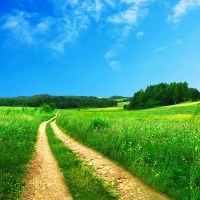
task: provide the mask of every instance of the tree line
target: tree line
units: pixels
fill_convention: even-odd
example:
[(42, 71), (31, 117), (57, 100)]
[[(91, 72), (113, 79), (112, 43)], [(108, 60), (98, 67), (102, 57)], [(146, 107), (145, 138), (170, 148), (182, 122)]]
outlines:
[(114, 100), (109, 98), (99, 98), (91, 96), (61, 96), (41, 95), (34, 95), (36, 96), (26, 97), (22, 97), (4, 98), (0, 98), (0, 106), (7, 106), (26, 107), (39, 107), (45, 104), (54, 104), (56, 108), (60, 109), (71, 108), (77, 108), (92, 107), (96, 108), (111, 107), (117, 106), (117, 101)]
[(189, 88), (187, 82), (180, 82), (178, 83), (174, 82), (169, 84), (165, 83), (160, 83), (155, 85), (151, 85), (149, 86), (144, 90), (142, 89), (134, 93), (134, 94), (129, 104), (124, 106), (124, 109), (142, 109), (155, 107), (160, 106), (172, 105), (186, 101), (191, 100), (191, 101), (195, 101), (200, 99), (200, 93), (197, 89), (193, 88)]

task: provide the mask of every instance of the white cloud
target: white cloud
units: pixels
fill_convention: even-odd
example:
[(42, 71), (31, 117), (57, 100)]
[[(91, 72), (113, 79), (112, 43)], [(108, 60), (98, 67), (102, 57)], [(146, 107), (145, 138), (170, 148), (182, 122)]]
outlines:
[(103, 5), (100, 0), (95, 0), (95, 9), (97, 12), (101, 12)]
[(131, 23), (136, 23), (137, 21), (138, 14), (138, 10), (136, 6), (136, 9), (131, 10), (133, 9), (131, 9), (126, 11), (122, 13), (120, 13), (120, 17), (122, 21), (123, 22), (133, 24)]
[[(6, 34), (9, 33), (8, 35), (9, 39), (13, 39), (17, 41), (19, 43), (28, 44), (30, 45), (35, 44), (39, 41), (38, 37), (39, 35), (45, 37), (45, 34), (50, 31), (51, 21), (53, 21), (49, 18), (43, 19), (39, 19), (37, 14), (33, 13), (28, 13), (23, 11), (15, 10), (13, 13), (9, 14), (3, 16), (1, 22), (1, 28)], [(35, 21), (34, 22), (34, 23), (31, 22)]]
[(114, 70), (121, 72), (120, 66), (118, 61), (115, 60), (117, 56), (120, 52), (124, 50), (124, 47), (120, 42), (119, 40), (118, 43), (111, 48), (104, 56), (109, 63), (110, 67)]
[(143, 37), (144, 37), (144, 32), (140, 31), (136, 33), (136, 37), (139, 39)]
[(113, 50), (110, 50), (103, 56), (108, 59), (114, 57), (115, 57), (116, 54), (115, 53)]
[(144, 3), (148, 3), (153, 0), (121, 0), (122, 3), (133, 4), (133, 3), (137, 5)]
[(32, 28), (29, 22), (29, 19), (34, 16), (31, 16), (31, 15), (21, 11), (15, 11), (14, 14), (9, 14), (4, 16), (3, 19), (3, 23), (1, 27), (2, 30), (9, 31), (12, 33), (12, 37), (13, 37), (18, 41), (22, 43), (27, 43), (31, 44), (34, 42), (32, 34), (33, 29)]
[(119, 62), (114, 60), (110, 62), (110, 66), (113, 70), (120, 71)]
[(182, 40), (178, 39), (176, 39), (174, 43), (174, 44), (181, 45), (183, 43)]
[(130, 7), (126, 10), (118, 13), (108, 17), (108, 21), (115, 24), (126, 24), (133, 25), (137, 24), (137, 23), (139, 19), (139, 18), (143, 18), (148, 12), (148, 9), (146, 8), (141, 8), (137, 5), (134, 5)]
[(132, 27), (127, 25), (127, 26), (124, 27), (123, 31), (122, 36), (125, 37), (129, 35), (132, 29)]
[(116, 6), (114, 1), (112, 0), (105, 0), (106, 2), (107, 3), (108, 3), (110, 7), (114, 8)]
[(54, 5), (54, 9), (55, 9), (57, 13), (62, 14), (62, 12), (66, 10), (69, 5), (73, 7), (75, 4), (76, 6), (76, 1), (72, 0), (66, 0), (68, 1), (64, 0), (47, 0)]
[(65, 50), (65, 45), (66, 41), (64, 40), (62, 41), (60, 41), (56, 43), (56, 42), (51, 44), (51, 46), (50, 44), (51, 49), (55, 50), (57, 52), (63, 53)]
[(162, 51), (166, 49), (166, 48), (167, 47), (163, 46), (158, 48), (154, 51), (157, 52)]
[[(109, 51), (110, 55), (106, 53), (105, 58), (113, 57), (122, 50), (123, 43), (137, 24), (139, 20), (146, 16), (148, 13), (148, 4), (154, 0), (118, 0), (120, 1), (112, 0), (46, 0), (52, 5), (53, 16), (48, 15), (40, 17), (40, 13), (29, 13), (19, 10), (4, 16), (1, 20), (1, 29), (5, 31), (10, 32), (12, 37), (19, 42), (29, 44), (36, 44), (42, 42), (47, 46), (59, 52), (64, 52), (67, 43), (74, 43), (81, 33), (89, 29), (92, 23), (98, 22), (100, 20), (108, 23), (110, 31), (114, 36), (114, 30), (118, 30), (117, 41), (113, 48)], [(114, 26), (109, 26), (111, 22)]]
[(171, 8), (169, 1), (163, 1), (164, 6), (168, 9), (172, 9)]
[[(155, 0), (121, 0), (119, 4), (118, 10), (116, 9), (117, 12), (107, 17), (108, 22), (114, 25), (116, 31), (117, 28), (118, 32), (118, 36), (117, 34), (118, 39), (116, 43), (115, 48), (113, 48), (109, 51), (108, 51), (105, 57), (107, 58), (111, 55), (114, 57), (113, 55), (117, 56), (120, 52), (124, 50), (124, 45), (123, 45), (126, 39), (131, 33), (131, 32), (135, 27), (138, 23), (141, 20), (147, 16), (149, 11), (147, 6)], [(144, 33), (140, 31), (136, 35), (138, 39), (144, 36)], [(113, 53), (111, 54), (107, 54), (110, 53), (111, 52)]]
[[(94, 18), (97, 22), (100, 17), (103, 10), (104, 6), (101, 0), (86, 0), (82, 1), (78, 0), (47, 0), (53, 5), (54, 11), (53, 17), (49, 16), (43, 17), (39, 16), (39, 14), (31, 13), (24, 12), (19, 10), (12, 13), (6, 15), (2, 17), (1, 22), (0, 28), (5, 31), (12, 33), (7, 35), (9, 35), (18, 42), (22, 43), (31, 44), (36, 44), (42, 41), (49, 47), (59, 52), (63, 52), (67, 43), (73, 43), (79, 36), (81, 32), (88, 29)], [(37, 38), (40, 34), (40, 39)]]
[[(1, 28), (4, 29), (13, 29), (14, 28), (18, 25), (18, 21), (12, 17), (10, 16), (9, 15), (6, 21), (2, 26)], [(4, 18), (5, 20), (5, 17)]]
[(78, 4), (79, 2), (78, 1), (80, 0), (70, 0), (71, 4), (74, 5)]
[(50, 31), (50, 28), (52, 24), (52, 19), (51, 18), (47, 18), (43, 20), (36, 25), (34, 29), (35, 33), (45, 33), (45, 34)]
[(103, 56), (107, 59), (110, 60), (112, 58), (117, 56), (121, 51), (125, 50), (125, 48), (123, 44), (122, 45), (123, 40), (120, 38), (117, 43), (118, 44), (113, 45), (113, 47)]
[[(79, 19), (79, 21), (77, 19), (75, 21), (71, 21), (66, 17), (67, 18), (62, 17), (64, 18), (58, 18), (54, 20), (55, 32), (55, 36), (50, 43), (49, 47), (54, 50), (60, 53), (62, 53), (65, 51), (65, 47), (67, 43), (73, 43), (77, 38), (81, 30), (88, 28), (86, 24), (81, 21), (86, 19), (83, 18)], [(78, 21), (79, 23), (79, 28), (77, 28), (77, 27)]]
[(173, 14), (172, 16), (168, 16), (168, 20), (173, 21), (171, 22), (176, 23), (180, 22), (182, 17), (187, 14), (189, 10), (195, 9), (200, 6), (200, 0), (180, 0), (173, 8)]
[(148, 6), (150, 3), (154, 1), (155, 0), (121, 0), (120, 4), (119, 5), (119, 10), (115, 13), (107, 17), (108, 22), (112, 23), (115, 27), (119, 27), (120, 30), (121, 28), (121, 39), (130, 35), (132, 29), (134, 29), (137, 24), (138, 26), (138, 22), (147, 16), (149, 11)]
[(54, 24), (57, 37), (53, 40), (50, 46), (55, 50), (59, 52), (64, 52), (66, 44), (67, 43), (72, 43), (78, 38), (82, 31), (83, 31), (87, 30), (90, 26), (92, 22), (92, 20), (98, 21), (100, 17), (103, 10), (104, 6), (101, 0), (82, 0), (84, 1), (76, 0), (72, 0), (68, 1), (64, 0), (48, 0), (51, 2), (55, 5), (56, 10), (55, 11)]
[(95, 0), (95, 7), (94, 5), (95, 10), (95, 14), (93, 14), (94, 18), (97, 20), (99, 20), (103, 7), (103, 5), (100, 0)]

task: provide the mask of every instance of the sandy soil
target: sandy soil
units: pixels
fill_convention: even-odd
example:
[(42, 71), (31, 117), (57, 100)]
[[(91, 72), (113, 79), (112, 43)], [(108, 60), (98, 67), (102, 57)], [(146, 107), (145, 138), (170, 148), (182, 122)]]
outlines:
[(49, 146), (46, 134), (46, 126), (47, 122), (43, 122), (40, 126), (39, 128), (38, 139), (36, 146), (36, 151), (33, 157), (33, 159), (28, 165), (29, 170), (27, 176), (26, 174), (24, 192), (22, 199), (25, 200), (70, 200), (72, 199), (64, 182), (64, 180), (61, 172), (58, 167), (57, 163), (53, 156)]
[(65, 145), (71, 149), (79, 155), (80, 157), (88, 162), (88, 165), (90, 165), (94, 166), (96, 173), (102, 177), (108, 180), (111, 180), (115, 182), (117, 186), (117, 190), (120, 195), (122, 200), (137, 200), (141, 199), (146, 200), (163, 200), (170, 199), (168, 197), (157, 192), (151, 188), (147, 186), (142, 182), (138, 179), (132, 176), (131, 174), (124, 170), (115, 163), (110, 161), (100, 154), (89, 148), (75, 141), (62, 132), (57, 126), (54, 120), (54, 122), (50, 123), (55, 133), (65, 144)]

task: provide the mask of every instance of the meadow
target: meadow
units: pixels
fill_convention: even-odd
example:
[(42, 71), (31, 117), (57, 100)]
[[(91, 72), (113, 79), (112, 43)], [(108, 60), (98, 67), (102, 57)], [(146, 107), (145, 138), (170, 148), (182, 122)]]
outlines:
[(62, 172), (66, 184), (68, 188), (70, 193), (74, 200), (90, 200), (94, 199), (103, 200), (107, 199), (112, 200), (118, 200), (119, 196), (116, 191), (116, 187), (110, 182), (106, 181), (102, 178), (96, 175), (93, 168), (90, 166), (75, 153), (64, 144), (54, 133), (51, 127), (49, 122), (47, 125), (46, 131), (51, 150), (58, 163), (58, 165)]
[(38, 128), (41, 122), (51, 118), (55, 114), (53, 113), (49, 114), (45, 113), (41, 113), (40, 109), (34, 108), (26, 108), (18, 107), (20, 108), (8, 107), (0, 107), (0, 199), (7, 200), (13, 200), (20, 199), (22, 193), (22, 189), (24, 185), (24, 179), (27, 169), (27, 164), (30, 160), (35, 149), (35, 144), (37, 140)]
[(164, 193), (176, 199), (200, 199), (200, 143), (200, 102), (189, 102), (172, 106), (160, 107), (151, 109), (132, 111), (123, 111), (122, 104), (116, 108), (96, 109), (60, 110), (60, 116), (55, 120), (60, 128), (73, 138), (98, 151), (117, 162), (133, 174), (139, 177), (149, 185)]
[[(200, 143), (200, 102), (189, 102), (176, 105), (143, 110), (131, 111), (127, 111), (123, 110), (123, 103), (119, 103), (119, 107), (105, 108), (60, 110), (60, 114), (56, 121), (60, 128), (72, 137), (90, 147), (100, 152), (111, 159), (117, 161), (119, 164), (151, 186), (175, 199), (200, 199)], [(53, 117), (56, 113), (43, 113), (39, 108), (5, 107), (0, 107), (0, 199), (12, 200), (21, 198), (25, 175), (27, 171), (27, 164), (30, 160), (35, 150), (35, 145), (37, 138), (38, 128), (40, 123)], [(97, 183), (96, 190), (89, 190), (87, 195), (91, 195), (95, 193), (110, 199), (117, 199), (118, 197), (110, 193), (104, 186), (103, 181), (93, 175), (92, 171), (88, 170), (82, 162), (54, 136), (48, 124), (47, 132), (52, 150), (66, 179), (71, 175), (71, 182), (66, 182), (74, 194), (74, 198), (81, 199), (86, 193), (85, 189), (82, 194), (80, 187), (90, 189)], [(67, 167), (62, 158), (68, 156), (72, 162)], [(88, 181), (83, 181), (73, 182), (75, 174), (78, 174), (78, 177)], [(88, 186), (92, 183), (91, 187)], [(76, 171), (76, 173), (70, 173)]]

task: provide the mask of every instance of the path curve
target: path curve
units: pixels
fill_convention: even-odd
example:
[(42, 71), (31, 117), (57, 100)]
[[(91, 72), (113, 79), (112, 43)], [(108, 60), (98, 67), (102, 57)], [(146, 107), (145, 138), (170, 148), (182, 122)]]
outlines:
[(78, 142), (69, 137), (60, 130), (54, 120), (51, 124), (51, 125), (56, 135), (64, 142), (67, 147), (71, 149), (80, 156), (80, 157), (88, 162), (88, 164), (94, 166), (96, 173), (105, 179), (111, 181), (111, 180), (115, 182), (117, 186), (117, 192), (119, 193), (122, 200), (130, 200), (134, 199), (139, 200), (137, 199), (148, 200), (165, 200), (170, 199), (170, 198), (157, 192), (151, 188), (147, 186), (142, 182), (138, 179), (132, 176), (132, 175), (104, 157), (100, 154)]
[[(36, 151), (34, 154), (33, 158), (28, 165), (29, 170), (26, 176), (25, 181), (24, 193), (22, 199), (25, 200), (61, 200), (70, 200), (72, 199), (65, 184), (64, 179), (55, 159), (51, 151), (49, 146), (48, 141), (46, 134), (46, 125), (50, 120), (42, 123), (39, 128), (38, 139), (36, 145)], [(51, 119), (51, 120), (55, 118), (57, 115), (55, 117)]]

